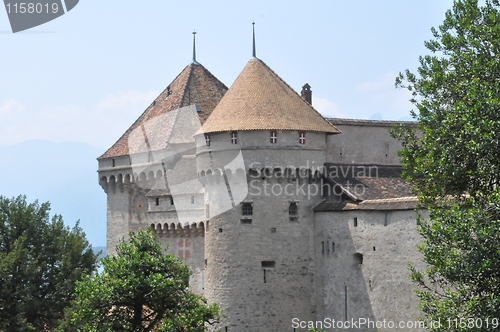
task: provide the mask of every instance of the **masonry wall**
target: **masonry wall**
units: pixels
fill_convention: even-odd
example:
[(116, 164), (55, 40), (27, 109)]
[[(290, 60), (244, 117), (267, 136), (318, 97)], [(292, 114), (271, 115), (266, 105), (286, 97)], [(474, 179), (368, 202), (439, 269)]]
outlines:
[[(292, 319), (299, 316), (309, 320), (315, 319), (315, 266), (313, 244), (314, 229), (312, 207), (321, 201), (321, 181), (314, 175), (316, 170), (313, 166), (323, 166), (326, 139), (324, 134), (306, 133), (306, 145), (299, 145), (299, 132), (278, 132), (277, 144), (270, 143), (269, 131), (238, 132), (238, 143), (228, 147), (233, 150), (225, 150), (219, 145), (229, 141), (230, 133), (211, 134), (212, 145), (198, 152), (199, 168), (203, 177), (210, 177), (217, 173), (214, 180), (207, 179), (206, 197), (209, 208), (210, 223), (206, 235), (206, 295), (209, 301), (217, 303), (224, 309), (225, 318), (212, 330), (257, 332), (268, 331), (273, 332), (292, 331)], [(213, 206), (217, 206), (228, 190), (234, 191), (230, 181), (226, 184), (216, 167), (233, 162), (241, 151), (244, 175), (244, 185), (247, 185), (248, 194), (227, 211), (215, 213)], [(251, 217), (243, 214), (243, 204), (249, 204), (254, 209)], [(290, 203), (297, 204), (297, 215), (290, 219)], [(303, 169), (302, 175), (291, 176), (286, 170)]]
[[(391, 321), (398, 325), (392, 328), (379, 328), (378, 331), (426, 331), (417, 324), (420, 313), (418, 309), (418, 299), (414, 293), (416, 286), (409, 278), (408, 262), (414, 264), (417, 268), (424, 269), (421, 256), (414, 247), (422, 241), (415, 229), (416, 225), (415, 211), (411, 210), (401, 211), (343, 211), (321, 212), (315, 214), (315, 240), (314, 244), (316, 263), (317, 320), (329, 319), (355, 321), (362, 320), (376, 322)], [(364, 325), (357, 329), (353, 328), (348, 331), (376, 331), (372, 326)], [(337, 329), (326, 329), (331, 332)], [(401, 321), (404, 326), (398, 326)]]
[(99, 183), (107, 195), (107, 231), (106, 238), (107, 254), (115, 254), (115, 248), (121, 239), (127, 236), (129, 231), (130, 209), (131, 170), (130, 165), (130, 159), (126, 156), (99, 160)]
[(313, 225), (310, 211), (312, 202), (302, 199), (297, 200), (299, 213), (296, 221), (289, 221), (288, 210), (290, 202), (287, 197), (275, 197), (259, 198), (248, 196), (254, 208), (251, 224), (242, 223), (241, 205), (233, 209), (210, 219), (210, 227), (206, 237), (207, 279), (206, 295), (210, 301), (217, 303), (224, 309), (225, 319), (216, 327), (224, 331), (246, 331), (250, 332), (271, 331), (277, 332), (290, 330), (292, 318), (299, 315), (312, 320), (315, 305), (314, 280), (314, 256), (311, 246), (313, 235)]
[(106, 247), (107, 254), (114, 254), (116, 245), (119, 244), (121, 238), (126, 237), (129, 231), (128, 224), (129, 214), (128, 216), (129, 204), (129, 196), (127, 191), (122, 192), (118, 190), (114, 192), (108, 192), (107, 197), (107, 232), (106, 236), (107, 240)]
[[(161, 163), (148, 162), (148, 157), (147, 156), (136, 156), (135, 160), (142, 163), (131, 168), (129, 157), (110, 158), (99, 161), (99, 169), (100, 183), (107, 194), (107, 254), (114, 254), (116, 245), (132, 231), (136, 231), (150, 227), (155, 231), (162, 246), (178, 257), (183, 259), (193, 272), (190, 282), (191, 289), (198, 294), (204, 294), (204, 251), (205, 247), (204, 238), (204, 223), (192, 222), (194, 223), (180, 225), (175, 205), (169, 195), (150, 196), (151, 189), (157, 187), (163, 194), (166, 190), (164, 176), (161, 170)], [(203, 194), (196, 192), (182, 197), (177, 197), (177, 205), (184, 206), (190, 206), (198, 200), (203, 200)], [(200, 211), (194, 208), (195, 217), (199, 217)], [(139, 175), (132, 171), (140, 171)]]
[(369, 164), (392, 165), (400, 165), (399, 158), (396, 152), (402, 148), (400, 141), (391, 137), (390, 132), (392, 125), (383, 126), (379, 124), (375, 125), (366, 124), (362, 125), (354, 125), (354, 120), (352, 125), (332, 123), (343, 132), (341, 134), (328, 136), (327, 151), (327, 162), (331, 162), (345, 164)]
[(205, 289), (205, 227), (189, 228), (188, 227), (183, 229), (165, 230), (161, 232), (157, 230), (157, 237), (160, 242), (162, 247), (166, 249), (168, 253), (173, 254), (177, 257), (182, 259), (189, 267), (193, 273), (189, 281), (190, 290), (200, 295), (204, 295)]

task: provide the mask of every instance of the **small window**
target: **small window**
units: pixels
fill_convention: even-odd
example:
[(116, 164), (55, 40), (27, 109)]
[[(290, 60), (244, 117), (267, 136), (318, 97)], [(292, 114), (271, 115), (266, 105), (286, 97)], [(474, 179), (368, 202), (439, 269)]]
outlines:
[(266, 283), (267, 283), (267, 279), (266, 272), (272, 270), (274, 270), (276, 265), (275, 261), (262, 261), (261, 264), (263, 271), (263, 282)]
[(112, 167), (115, 167), (116, 166), (115, 159), (112, 159)]
[(261, 264), (262, 268), (265, 269), (275, 269), (276, 264), (275, 261), (262, 261)]
[(253, 214), (253, 208), (252, 204), (248, 203), (244, 203), (242, 206), (242, 215), (245, 216), (252, 216)]
[(174, 206), (172, 205), (174, 205), (174, 200), (172, 196), (170, 198), (170, 205)]
[(273, 144), (277, 143), (277, 132), (275, 131), (271, 131), (270, 134), (270, 142)]
[(299, 135), (299, 143), (301, 144), (305, 144), (305, 132), (300, 132)]
[(195, 200), (195, 196), (191, 196), (191, 204), (194, 204)]
[(157, 197), (156, 200), (156, 206), (159, 206), (160, 204), (160, 198)]
[(358, 265), (364, 264), (363, 263), (363, 255), (360, 253), (355, 253), (353, 256), (354, 263)]
[(205, 134), (205, 138), (206, 146), (210, 146), (210, 140), (211, 142), (210, 135), (211, 134)]
[(354, 227), (358, 227), (358, 219), (356, 216), (353, 220), (353, 225)]
[(298, 209), (297, 203), (295, 202), (291, 202), (289, 206), (289, 215), (290, 221), (297, 221)]
[(231, 143), (233, 144), (237, 144), (237, 132), (231, 132)]

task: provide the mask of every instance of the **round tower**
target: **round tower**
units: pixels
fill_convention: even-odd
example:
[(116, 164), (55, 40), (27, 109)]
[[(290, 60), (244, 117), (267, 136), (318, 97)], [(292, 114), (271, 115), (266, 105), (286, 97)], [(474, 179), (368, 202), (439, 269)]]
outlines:
[(315, 320), (314, 231), (312, 208), (321, 201), (325, 184), (323, 180), (327, 135), (340, 133), (262, 61), (254, 57), (250, 60), (197, 135), (197, 157), (198, 174), (205, 191), (205, 215), (209, 221), (206, 228), (205, 247), (206, 280), (205, 293), (210, 302), (218, 303), (224, 311), (224, 319), (213, 330), (230, 331), (281, 331), (291, 330), (292, 319)]

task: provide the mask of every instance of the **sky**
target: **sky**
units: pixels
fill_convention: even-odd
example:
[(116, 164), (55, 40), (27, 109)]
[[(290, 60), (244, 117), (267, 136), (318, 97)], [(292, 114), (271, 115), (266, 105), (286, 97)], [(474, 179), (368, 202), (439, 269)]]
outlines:
[(229, 87), (252, 55), (252, 22), (255, 20), (257, 55), (298, 92), (307, 81), (312, 87), (315, 107), (326, 116), (367, 119), (374, 118), (390, 120), (408, 119), (410, 106), (408, 91), (394, 89), (394, 78), (401, 70), (418, 68), (418, 55), (428, 54), (422, 42), (432, 38), (430, 28), (441, 24), (445, 12), (452, 4), (452, 0), (314, 1), (279, 0), (271, 1), (165, 1), (81, 0), (73, 10), (55, 20), (23, 32), (12, 34), (5, 10), (0, 10), (0, 41), (2, 65), (0, 69), (0, 146), (7, 146), (27, 140), (44, 139), (56, 142), (72, 141), (88, 143), (104, 149), (110, 147), (151, 102), (192, 59), (192, 31), (197, 30), (197, 60)]
[[(411, 108), (408, 91), (395, 89), (394, 80), (397, 74), (405, 69), (416, 70), (419, 56), (429, 54), (423, 42), (432, 38), (430, 28), (441, 25), (446, 10), (452, 6), (452, 0), (371, 0), (347, 1), (343, 0), (299, 1), (295, 0), (211, 1), (165, 1), (81, 0), (73, 10), (54, 20), (26, 31), (12, 34), (6, 11), (0, 8), (0, 147), (6, 147), (27, 141), (41, 139), (57, 143), (68, 142), (85, 143), (104, 151), (111, 146), (155, 98), (192, 60), (192, 31), (196, 31), (197, 60), (229, 87), (252, 56), (252, 22), (255, 22), (257, 56), (298, 92), (305, 83), (310, 84), (313, 92), (313, 106), (325, 116), (364, 119), (408, 120)], [(21, 174), (8, 174), (14, 178)]]

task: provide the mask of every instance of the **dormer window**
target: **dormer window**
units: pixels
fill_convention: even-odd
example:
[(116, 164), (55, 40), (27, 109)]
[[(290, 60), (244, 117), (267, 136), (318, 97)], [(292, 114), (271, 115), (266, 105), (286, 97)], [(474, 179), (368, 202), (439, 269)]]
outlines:
[(206, 146), (210, 146), (210, 134), (205, 134), (205, 138)]
[(233, 144), (237, 144), (237, 132), (231, 132), (231, 143)]
[(305, 144), (305, 132), (300, 132), (299, 135), (299, 143), (301, 144)]
[(270, 142), (273, 144), (277, 143), (277, 132), (275, 131), (271, 131), (270, 134)]

